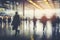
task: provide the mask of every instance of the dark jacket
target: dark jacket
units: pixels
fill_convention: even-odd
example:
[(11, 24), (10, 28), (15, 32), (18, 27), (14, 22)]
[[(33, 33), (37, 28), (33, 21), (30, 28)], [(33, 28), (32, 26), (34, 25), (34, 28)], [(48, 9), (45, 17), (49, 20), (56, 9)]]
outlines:
[(56, 23), (59, 24), (60, 22), (60, 18), (58, 16), (56, 19)]
[(56, 27), (56, 16), (54, 14), (51, 18), (51, 22), (53, 27)]
[(19, 16), (20, 15), (16, 15), (13, 17), (12, 26), (13, 24), (13, 29), (17, 29), (21, 22), (21, 20)]

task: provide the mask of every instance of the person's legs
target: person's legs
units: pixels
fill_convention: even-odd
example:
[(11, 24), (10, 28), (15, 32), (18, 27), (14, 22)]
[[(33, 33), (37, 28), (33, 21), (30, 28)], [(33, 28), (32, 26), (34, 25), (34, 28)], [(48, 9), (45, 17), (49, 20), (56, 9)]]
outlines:
[(17, 29), (15, 29), (15, 37), (17, 34)]
[(46, 24), (43, 24), (43, 31), (44, 31)]
[(34, 25), (33, 29), (34, 31), (36, 27), (36, 23), (32, 24)]
[(59, 39), (59, 23), (57, 23), (57, 29), (56, 27), (57, 31), (56, 34), (57, 40)]
[(44, 30), (46, 25), (47, 24), (43, 24), (43, 40), (45, 40), (46, 39)]
[(15, 35), (18, 35), (20, 31), (19, 32), (18, 28), (16, 28), (15, 33)]
[(56, 38), (56, 24), (52, 24), (52, 28), (53, 26), (52, 31), (52, 39), (55, 40)]
[(20, 32), (18, 29), (17, 31), (18, 35)]
[(34, 40), (36, 40), (36, 32), (35, 27), (36, 29), (36, 23), (34, 23), (34, 25), (33, 29), (34, 33), (33, 38), (34, 36)]

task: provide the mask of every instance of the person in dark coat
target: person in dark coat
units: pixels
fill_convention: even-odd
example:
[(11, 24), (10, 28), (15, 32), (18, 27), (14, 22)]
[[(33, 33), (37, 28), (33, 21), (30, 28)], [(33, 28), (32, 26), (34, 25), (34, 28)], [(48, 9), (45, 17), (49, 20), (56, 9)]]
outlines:
[(56, 36), (57, 40), (59, 39), (59, 28), (60, 20), (59, 16), (57, 16), (56, 21), (56, 26), (57, 24), (56, 28), (57, 32), (56, 30)]
[(56, 34), (55, 36), (56, 30), (56, 21), (57, 23), (56, 18), (57, 18), (55, 13), (51, 18), (52, 30), (52, 39), (55, 40)]
[(53, 15), (51, 18), (52, 27), (54, 27), (55, 29), (56, 25), (56, 15)]
[(19, 33), (18, 26), (20, 26), (21, 20), (20, 15), (19, 17), (18, 12), (16, 12), (13, 18), (12, 24), (13, 26), (13, 30), (15, 30), (15, 35), (17, 35)]

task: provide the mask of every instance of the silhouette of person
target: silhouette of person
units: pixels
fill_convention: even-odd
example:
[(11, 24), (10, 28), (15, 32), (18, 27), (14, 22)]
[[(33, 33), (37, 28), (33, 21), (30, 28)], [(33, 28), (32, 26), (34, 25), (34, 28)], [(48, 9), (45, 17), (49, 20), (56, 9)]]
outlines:
[(30, 25), (31, 20), (29, 16), (28, 19)]
[(26, 20), (26, 26), (27, 24), (27, 16), (25, 20)]
[(36, 32), (35, 27), (36, 29), (36, 23), (37, 19), (34, 15), (33, 20), (33, 26), (34, 36), (33, 34), (34, 40), (36, 40)]
[(29, 24), (28, 22), (29, 28), (29, 34), (30, 32), (30, 26), (31, 20), (29, 16), (28, 19), (27, 17)]
[(43, 15), (40, 20), (40, 21), (43, 25), (43, 40), (47, 39), (46, 38), (44, 32), (44, 30), (46, 26), (47, 20), (48, 20), (46, 16), (44, 15)]
[(0, 16), (0, 25), (1, 23), (0, 27), (2, 24), (2, 18)]
[(0, 16), (0, 35), (2, 35), (2, 18)]
[(4, 29), (6, 29), (6, 17), (3, 17)]
[(8, 16), (8, 29), (11, 30), (11, 16)]
[(33, 26), (34, 24), (33, 31), (36, 27), (36, 22), (37, 20), (34, 15), (33, 20)]
[(18, 12), (16, 12), (13, 18), (12, 24), (13, 26), (13, 30), (15, 30), (15, 37), (18, 33), (19, 34), (18, 26), (20, 26), (21, 20), (20, 15), (19, 17)]
[(43, 31), (44, 31), (47, 21), (48, 20), (46, 16), (45, 15), (43, 16), (42, 17), (40, 20), (43, 25)]
[(3, 27), (4, 35), (7, 35), (7, 30), (6, 32), (7, 27), (6, 22), (7, 24), (6, 18), (7, 20), (6, 16), (3, 16), (3, 23), (4, 29)]
[(56, 35), (55, 36), (56, 30), (56, 14), (54, 14), (51, 18), (52, 27), (53, 31), (52, 29), (52, 34), (53, 40), (55, 39)]
[(8, 17), (8, 23), (11, 23), (11, 17)]
[[(59, 28), (60, 20), (59, 16), (57, 16), (56, 21), (56, 26), (57, 24), (56, 28), (57, 32), (55, 33), (57, 34), (56, 37), (59, 38)], [(58, 39), (57, 38), (57, 40), (58, 40)]]
[(59, 16), (57, 16), (56, 19), (57, 26), (59, 29), (60, 20)]
[(55, 29), (56, 25), (56, 15), (53, 15), (51, 18), (52, 27), (54, 27)]

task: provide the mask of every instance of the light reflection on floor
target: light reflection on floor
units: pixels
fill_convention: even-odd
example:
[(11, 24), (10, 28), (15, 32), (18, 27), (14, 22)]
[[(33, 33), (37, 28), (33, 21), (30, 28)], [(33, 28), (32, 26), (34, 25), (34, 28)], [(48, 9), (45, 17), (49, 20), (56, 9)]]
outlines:
[[(29, 36), (29, 34), (33, 34), (33, 22), (31, 20), (30, 24), (29, 24), (28, 20), (26, 25), (26, 21), (24, 21), (24, 33), (23, 30), (23, 22), (22, 25), (18, 28), (20, 31), (20, 35), (24, 34), (23, 33), (27, 36)], [(40, 36), (41, 38), (43, 35), (43, 25), (38, 19), (36, 26), (37, 24), (37, 26), (35, 30), (36, 30), (36, 34)], [(47, 27), (45, 27), (45, 34), (48, 38), (52, 36), (52, 29), (51, 22), (49, 21), (47, 21)], [(8, 35), (14, 35), (16, 33), (14, 32), (16, 31), (12, 30), (12, 26), (9, 26), (7, 30), (7, 28), (3, 29), (3, 31), (4, 35), (6, 33)], [(30, 31), (29, 29), (30, 27)], [(30, 25), (30, 26), (29, 27), (29, 25)]]

